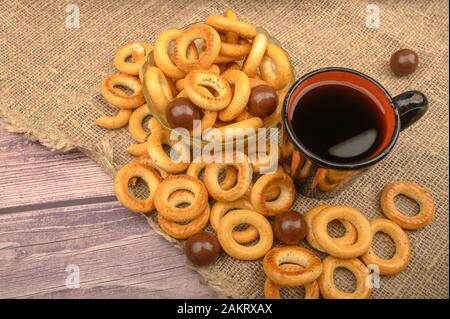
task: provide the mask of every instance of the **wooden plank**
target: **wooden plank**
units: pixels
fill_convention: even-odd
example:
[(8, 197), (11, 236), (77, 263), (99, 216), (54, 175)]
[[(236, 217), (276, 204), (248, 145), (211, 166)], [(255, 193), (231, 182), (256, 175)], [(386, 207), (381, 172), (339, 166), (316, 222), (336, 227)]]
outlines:
[[(144, 218), (125, 209), (115, 200), (112, 181), (97, 164), (79, 152), (52, 152), (38, 143), (27, 140), (22, 135), (9, 133), (1, 127), (4, 122), (0, 122), (0, 298), (209, 298), (218, 296), (202, 282), (199, 275), (185, 267), (183, 253), (151, 230)], [(66, 288), (66, 267), (72, 264), (80, 268), (80, 289)]]
[[(117, 203), (106, 203), (0, 215), (0, 298), (53, 298), (57, 297), (86, 298), (211, 298), (218, 297), (213, 291), (200, 281), (200, 276), (185, 266), (185, 257), (182, 251), (177, 249), (150, 229), (144, 217), (130, 212)], [(66, 267), (71, 264), (80, 267), (80, 288), (72, 289), (66, 287)]]
[(97, 202), (113, 197), (113, 185), (112, 180), (96, 163), (80, 152), (72, 151), (66, 153), (49, 150), (38, 143), (29, 141), (19, 134), (12, 134), (2, 128), (3, 123), (0, 119), (0, 210), (8, 208), (7, 212), (11, 212), (11, 207), (52, 202), (63, 202), (54, 206), (64, 206), (64, 202), (74, 199), (95, 198), (100, 198)]

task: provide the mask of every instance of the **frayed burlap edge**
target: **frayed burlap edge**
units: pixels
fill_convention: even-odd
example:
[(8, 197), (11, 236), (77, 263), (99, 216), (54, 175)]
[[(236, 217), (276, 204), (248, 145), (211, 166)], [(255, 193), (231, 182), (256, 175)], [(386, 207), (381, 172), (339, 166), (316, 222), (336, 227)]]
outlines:
[(66, 152), (77, 148), (74, 144), (67, 140), (61, 139), (61, 135), (59, 131), (59, 133), (45, 132), (39, 131), (23, 124), (16, 119), (14, 119), (3, 112), (0, 107), (0, 118), (3, 119), (4, 123), (3, 127), (9, 132), (13, 133), (22, 134), (24, 135), (24, 137), (32, 141), (38, 141), (38, 142), (51, 150), (57, 150)]
[[(224, 277), (222, 277), (217, 273), (213, 275), (209, 272), (207, 267), (201, 268), (196, 267), (191, 264), (187, 263), (185, 265), (190, 269), (194, 270), (202, 276), (207, 285), (213, 289), (220, 298), (229, 298), (233, 296), (233, 290), (231, 286), (226, 283), (230, 282)], [(146, 214), (145, 216), (148, 223), (151, 227), (156, 233), (164, 238), (171, 243), (177, 248), (184, 251), (184, 246), (182, 241), (177, 240), (169, 236), (161, 230), (158, 224), (152, 220), (149, 214)], [(202, 282), (202, 280), (199, 281)]]
[[(23, 136), (32, 141), (36, 141), (43, 145), (52, 151), (61, 151), (65, 152), (76, 149), (92, 159), (97, 163), (105, 170), (107, 174), (113, 177), (116, 171), (112, 163), (112, 151), (102, 150), (104, 153), (91, 152), (89, 150), (77, 147), (69, 140), (65, 139), (61, 139), (60, 134), (53, 134), (49, 132), (36, 131), (29, 127), (24, 126), (21, 122), (12, 118), (0, 111), (0, 117), (4, 122), (3, 126), (8, 132), (25, 135)], [(216, 274), (212, 275), (206, 268), (198, 268), (186, 262), (187, 267), (197, 272), (202, 278), (201, 282), (204, 280), (209, 287), (212, 288), (219, 298), (228, 298), (233, 296), (233, 288), (225, 283), (229, 283), (226, 278), (222, 278)], [(181, 241), (176, 240), (166, 234), (159, 228), (158, 224), (153, 221), (150, 216), (144, 215), (151, 229), (171, 243), (178, 249), (183, 250), (184, 248)]]

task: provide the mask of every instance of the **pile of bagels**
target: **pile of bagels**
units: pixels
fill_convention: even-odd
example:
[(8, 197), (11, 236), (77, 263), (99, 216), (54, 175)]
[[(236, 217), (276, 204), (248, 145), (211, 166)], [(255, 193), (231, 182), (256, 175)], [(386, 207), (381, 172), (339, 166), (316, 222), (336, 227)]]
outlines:
[[(172, 129), (168, 123), (166, 117), (168, 104), (175, 99), (187, 97), (201, 112), (201, 132), (211, 128), (218, 128), (222, 133), (228, 128), (256, 129), (276, 125), (279, 121), (284, 97), (293, 79), (293, 72), (287, 53), (279, 46), (271, 41), (270, 37), (251, 24), (238, 20), (234, 11), (228, 9), (223, 16), (209, 16), (204, 23), (196, 23), (183, 29), (169, 28), (158, 35), (154, 45), (144, 42), (131, 43), (119, 49), (114, 59), (114, 65), (120, 73), (107, 76), (102, 83), (102, 95), (111, 106), (119, 110), (115, 116), (102, 116), (96, 120), (96, 124), (107, 129), (116, 129), (124, 127), (128, 124), (128, 130), (136, 142), (128, 147), (127, 151), (134, 156), (147, 155), (149, 132), (143, 125), (144, 120), (151, 115), (157, 118), (164, 128)], [(252, 89), (258, 86), (268, 86), (277, 94), (277, 106), (269, 110), (252, 110), (248, 105)], [(198, 39), (203, 44), (195, 44)], [(149, 60), (153, 61), (144, 68)]]
[[(144, 42), (135, 42), (122, 47), (114, 58), (115, 66), (120, 73), (107, 76), (102, 83), (102, 95), (109, 104), (119, 111), (116, 115), (97, 118), (96, 124), (106, 129), (119, 129), (128, 125), (128, 130), (135, 142), (126, 149), (135, 159), (118, 170), (114, 183), (115, 194), (120, 202), (131, 211), (144, 214), (155, 214), (160, 227), (167, 235), (179, 240), (185, 240), (211, 226), (224, 252), (237, 260), (257, 260), (263, 258), (263, 268), (266, 275), (264, 290), (265, 298), (281, 298), (280, 287), (305, 286), (305, 298), (369, 298), (373, 289), (367, 284), (368, 265), (376, 265), (380, 275), (394, 275), (405, 269), (410, 259), (411, 247), (404, 229), (417, 229), (429, 223), (434, 215), (434, 203), (428, 192), (416, 183), (396, 182), (385, 187), (381, 200), (381, 207), (388, 218), (369, 221), (359, 210), (346, 206), (317, 205), (302, 216), (307, 226), (306, 240), (313, 249), (289, 245), (284, 246), (275, 240), (271, 219), (290, 210), (295, 200), (296, 193), (293, 181), (280, 165), (270, 174), (262, 174), (260, 169), (268, 163), (250, 160), (249, 150), (231, 152), (232, 161), (225, 162), (221, 155), (212, 162), (203, 162), (200, 157), (189, 161), (174, 161), (165, 148), (174, 146), (165, 116), (169, 103), (176, 98), (185, 97), (202, 110), (201, 130), (212, 128), (255, 128), (266, 127), (279, 121), (284, 95), (293, 77), (291, 65), (285, 51), (252, 25), (239, 20), (233, 10), (227, 10), (223, 16), (209, 16), (204, 23), (196, 23), (184, 29), (167, 29), (157, 37), (154, 45)], [(250, 91), (258, 85), (267, 85), (278, 93), (278, 103), (271, 113), (258, 116), (248, 110)], [(379, 258), (370, 244), (376, 232), (384, 232), (393, 239), (396, 249), (394, 256), (388, 260)], [(346, 268), (356, 276), (356, 289), (350, 294), (335, 287), (333, 276), (336, 268)], [(421, 212), (412, 218), (397, 211), (393, 198), (402, 193), (420, 203)], [(326, 227), (332, 220), (340, 220), (346, 231), (342, 237), (336, 238), (330, 236)], [(144, 199), (135, 195), (132, 190), (140, 180), (147, 184), (148, 194)], [(322, 261), (312, 249), (330, 255)], [(204, 42), (200, 48), (195, 43), (196, 38)], [(144, 68), (150, 59), (155, 65)], [(279, 157), (280, 151), (278, 147), (273, 155)], [(193, 152), (187, 144), (184, 152)], [(143, 122), (149, 118), (147, 126)]]
[[(347, 206), (334, 206), (322, 204), (315, 206), (304, 214), (304, 220), (307, 226), (306, 240), (313, 249), (329, 255), (322, 261), (312, 250), (297, 246), (285, 246), (275, 247), (265, 255), (263, 262), (263, 268), (267, 278), (264, 286), (265, 298), (281, 298), (280, 287), (287, 287), (304, 286), (306, 299), (316, 299), (321, 296), (327, 299), (364, 299), (370, 297), (374, 288), (379, 287), (379, 277), (396, 275), (404, 270), (410, 262), (411, 254), (411, 246), (407, 233), (403, 230), (416, 230), (424, 227), (430, 223), (435, 213), (435, 205), (433, 199), (428, 191), (416, 183), (397, 181), (389, 184), (384, 188), (380, 198), (380, 207), (387, 218), (379, 218), (369, 221), (364, 214), (354, 208)], [(373, 237), (380, 232), (386, 234), (392, 239), (395, 247), (395, 253), (388, 259), (379, 257), (372, 245)], [(336, 286), (334, 276), (336, 268), (344, 268), (352, 273), (356, 281), (355, 289), (351, 292), (346, 292)], [(417, 202), (420, 208), (419, 214), (412, 216), (403, 213), (396, 207), (395, 199), (399, 195), (403, 195)], [(340, 237), (332, 237), (328, 231), (328, 225), (335, 220), (340, 221), (346, 232)]]

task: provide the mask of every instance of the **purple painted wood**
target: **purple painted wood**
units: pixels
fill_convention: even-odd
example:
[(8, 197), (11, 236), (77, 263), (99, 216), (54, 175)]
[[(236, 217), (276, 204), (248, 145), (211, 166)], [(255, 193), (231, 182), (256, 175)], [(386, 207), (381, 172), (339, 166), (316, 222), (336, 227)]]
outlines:
[(30, 141), (19, 135), (6, 132), (0, 123), (0, 209), (10, 207), (42, 203), (65, 201), (73, 199), (113, 196), (113, 184), (111, 178), (97, 165), (91, 160), (80, 152), (72, 151), (65, 153), (49, 150), (38, 143)]
[[(92, 161), (78, 152), (61, 153), (49, 151), (39, 144), (28, 141), (19, 135), (11, 134), (0, 128), (0, 206), (0, 298), (213, 298), (218, 296), (200, 280), (200, 276), (186, 267), (184, 254), (151, 230), (143, 216), (130, 212), (113, 199), (112, 180)], [(65, 284), (67, 279), (76, 267), (80, 270), (80, 288), (74, 288)]]

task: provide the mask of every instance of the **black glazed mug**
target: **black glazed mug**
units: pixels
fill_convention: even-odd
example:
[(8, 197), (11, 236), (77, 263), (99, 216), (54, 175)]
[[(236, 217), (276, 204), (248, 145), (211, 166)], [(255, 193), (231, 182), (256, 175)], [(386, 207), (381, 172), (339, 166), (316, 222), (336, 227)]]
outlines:
[[(393, 98), (389, 94), (380, 83), (362, 73), (351, 69), (331, 67), (313, 71), (305, 75), (295, 82), (288, 92), (284, 101), (282, 113), (282, 159), (285, 170), (295, 182), (301, 194), (314, 198), (330, 198), (335, 196), (346, 187), (368, 168), (374, 165), (387, 156), (394, 146), (401, 131), (405, 129), (422, 117), (428, 108), (428, 102), (425, 95), (417, 91), (407, 91)], [(377, 101), (377, 106), (381, 106), (383, 114), (383, 137), (376, 149), (369, 157), (353, 162), (342, 162), (330, 160), (316, 154), (303, 144), (301, 138), (296, 134), (292, 120), (295, 109), (302, 106), (302, 95), (314, 86), (320, 85), (320, 83), (334, 83), (361, 88)]]

